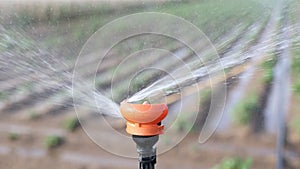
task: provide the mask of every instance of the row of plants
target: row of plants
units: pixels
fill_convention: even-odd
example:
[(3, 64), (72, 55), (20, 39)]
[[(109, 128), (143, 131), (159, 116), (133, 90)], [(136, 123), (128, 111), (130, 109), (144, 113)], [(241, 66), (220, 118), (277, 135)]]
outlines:
[[(238, 39), (241, 34), (243, 34), (242, 32), (246, 30), (248, 26), (251, 25), (250, 23), (253, 23), (253, 20), (250, 19), (246, 21), (249, 23), (243, 23), (246, 25), (249, 25), (242, 28), (239, 29), (243, 31), (240, 31), (232, 37), (229, 37), (230, 40), (227, 40), (225, 41), (226, 43), (219, 46), (218, 45), (220, 51), (224, 50)], [(254, 42), (250, 40), (257, 39), (263, 29), (264, 26), (259, 27), (259, 28), (252, 32), (247, 34), (247, 38), (245, 39), (249, 39), (249, 42), (247, 42), (247, 45), (249, 45)], [(144, 79), (141, 83), (139, 80), (139, 83), (134, 85), (133, 89), (135, 90), (139, 90), (141, 87), (145, 86), (144, 82), (150, 81), (144, 78), (142, 79)], [(159, 10), (165, 10), (171, 13), (175, 11), (172, 11), (177, 9), (173, 9), (172, 5), (169, 5), (171, 6), (159, 8)], [(190, 3), (187, 3), (183, 5), (184, 10), (186, 8), (187, 8), (191, 11), (193, 11), (196, 7), (191, 5)], [(119, 93), (116, 95), (120, 95), (121, 92), (121, 96), (125, 94), (123, 93), (127, 91), (123, 91), (122, 86), (124, 86), (126, 85), (118, 85), (121, 86), (117, 91)], [(267, 16), (261, 18), (263, 21), (262, 25), (265, 25), (267, 22), (268, 18)], [(184, 16), (188, 18), (191, 17), (193, 14), (189, 13)], [(217, 3), (213, 1), (208, 3)], [(208, 1), (207, 3), (206, 1), (204, 6), (207, 5)], [(209, 17), (216, 17), (214, 16), (206, 16)], [(227, 8), (229, 6), (227, 6), (223, 8)], [(200, 9), (199, 5), (197, 8), (199, 7)], [(125, 82), (126, 81), (122, 82), (125, 83)]]
[[(292, 57), (292, 67), (291, 72), (292, 86), (292, 96), (296, 96), (293, 98), (300, 101), (300, 49), (299, 42), (294, 42), (293, 46), (293, 50), (291, 51)], [(296, 115), (293, 119), (291, 122), (290, 126), (297, 134), (300, 138), (300, 115)], [(299, 114), (300, 112), (300, 107), (297, 105), (290, 105), (297, 107), (293, 110), (293, 108), (291, 111), (295, 111), (296, 114)]]
[(252, 23), (259, 18), (267, 17), (270, 13), (270, 9), (266, 10), (266, 6), (262, 5), (263, 1), (244, 1), (232, 0), (228, 1), (216, 0), (209, 1), (203, 1), (200, 3), (196, 2), (188, 3), (181, 4), (179, 9), (178, 3), (170, 4), (157, 7), (158, 12), (164, 12), (173, 14), (184, 18), (189, 20), (208, 35), (212, 41), (232, 28), (233, 25), (237, 25), (243, 23)]
[[(256, 77), (252, 77), (252, 80), (259, 82), (255, 88), (251, 87), (248, 89), (247, 93), (251, 94), (247, 95), (240, 100), (236, 105), (231, 113), (232, 120), (235, 124), (244, 126), (248, 125), (253, 121), (258, 121), (252, 118), (255, 116), (262, 117), (262, 113), (264, 106), (263, 99), (266, 99), (272, 83), (274, 77), (273, 72), (273, 70), (277, 62), (277, 56), (274, 50), (274, 53), (269, 53), (266, 57), (267, 59), (265, 60), (257, 66), (260, 70), (255, 72), (258, 73), (261, 71), (262, 74), (257, 75), (253, 75)], [(253, 44), (258, 42), (259, 36), (264, 30), (265, 29), (260, 29), (259, 32), (250, 44)], [(276, 26), (276, 31), (280, 30), (281, 23), (279, 21)], [(264, 25), (267, 25), (268, 21), (267, 18), (264, 22)]]
[(253, 158), (248, 158), (244, 159), (239, 157), (233, 157), (229, 158), (224, 158), (221, 162), (221, 163), (216, 165), (211, 169), (250, 169), (252, 165), (253, 160), (251, 159)]
[[(55, 135), (49, 135), (45, 137), (43, 141), (43, 145), (48, 149), (52, 149), (57, 147), (61, 145), (65, 142), (65, 138), (63, 136)], [(79, 121), (77, 117), (70, 117), (65, 120), (63, 124), (64, 128), (70, 132), (73, 132), (80, 127), (80, 125)], [(20, 133), (16, 132), (9, 132), (8, 135), (8, 139), (12, 141), (16, 141), (20, 139), (22, 136)], [(33, 114), (32, 116), (34, 116)]]
[[(9, 17), (13, 18), (16, 24), (21, 25), (19, 26), (25, 27), (32, 26), (34, 23), (41, 22), (52, 25), (59, 24), (73, 18), (79, 18), (85, 16), (92, 16), (96, 14), (101, 15), (106, 15), (111, 13), (117, 7), (113, 7), (111, 4), (104, 2), (99, 3), (90, 1), (86, 3), (70, 2), (65, 2), (61, 3), (55, 2), (47, 2), (41, 3), (43, 2), (27, 5), (23, 4), (19, 4), (14, 13), (10, 13), (9, 11), (3, 11), (8, 13)], [(126, 7), (131, 8), (136, 7), (129, 4), (127, 5), (125, 4), (118, 8), (117, 9), (119, 10)], [(7, 4), (7, 8), (13, 7), (14, 3), (10, 3), (12, 4)], [(39, 11), (31, 9), (39, 8)]]
[[(265, 11), (263, 6), (259, 4), (262, 2), (250, 1), (244, 1), (241, 3), (236, 0), (231, 0), (225, 3), (219, 0), (214, 0), (212, 1), (204, 1), (200, 3), (193, 2), (181, 3), (166, 3), (156, 6), (155, 4), (151, 5), (147, 4), (147, 7), (142, 5), (141, 6), (131, 7), (137, 12), (152, 11), (170, 13), (184, 18), (190, 21), (206, 33), (209, 33), (211, 39), (213, 40), (226, 33), (231, 30), (233, 25), (246, 24), (252, 23), (257, 20), (258, 14), (262, 14), (258, 18), (265, 18), (270, 14)], [(71, 30), (67, 34), (60, 29), (56, 31), (59, 34), (50, 36), (44, 40), (46, 40), (46, 46), (50, 47), (57, 46), (57, 47), (64, 46), (63, 44), (70, 43), (70, 40), (82, 44), (97, 30), (106, 23), (119, 15), (124, 14), (122, 15), (128, 14), (128, 11), (123, 9), (119, 9), (120, 12), (116, 13), (106, 12), (100, 12), (105, 9), (109, 11), (114, 10), (112, 7), (103, 5), (102, 4), (101, 9), (91, 10), (91, 15), (84, 15), (81, 13), (82, 9), (77, 12), (76, 9), (70, 8), (71, 9), (65, 8), (70, 12), (61, 12), (66, 14), (62, 15), (68, 18), (68, 13), (72, 13), (83, 17), (74, 17), (76, 18), (69, 17), (68, 22), (73, 25)], [(25, 25), (32, 22), (29, 16), (22, 14), (20, 20), (24, 20)], [(56, 10), (47, 10), (48, 15), (53, 15)], [(68, 41), (62, 39), (63, 36), (69, 36)], [(89, 25), (84, 27), (81, 25)], [(236, 15), (237, 12), (241, 15)], [(60, 8), (64, 10), (64, 7)], [(63, 25), (65, 24), (61, 23), (59, 24)]]
[(231, 116), (232, 116), (232, 120), (235, 124), (240, 125), (249, 125), (252, 119), (253, 119), (254, 121), (253, 116), (259, 113), (261, 114), (263, 110), (263, 106), (264, 106), (262, 98), (266, 99), (271, 85), (274, 77), (273, 76), (273, 70), (276, 64), (277, 60), (274, 54), (272, 56), (261, 64), (260, 67), (262, 71), (262, 75), (257, 76), (252, 80), (254, 80), (261, 84), (257, 86), (260, 86), (260, 88), (257, 87), (247, 92), (251, 93), (249, 94), (240, 101), (237, 104), (233, 110)]
[[(48, 149), (52, 149), (57, 147), (63, 144), (64, 142), (64, 138), (60, 136), (56, 135), (48, 135), (50, 136), (46, 136), (43, 141), (43, 145)], [(9, 133), (8, 134), (8, 139), (12, 141), (16, 141), (20, 139), (22, 135), (19, 133), (15, 132), (11, 132)]]
[[(155, 74), (146, 73), (138, 80), (132, 81), (132, 86), (130, 86), (130, 93), (134, 93), (138, 91), (149, 84), (149, 82), (153, 82), (154, 78), (152, 77), (159, 77), (159, 76)], [(236, 31), (237, 34), (232, 37), (226, 37), (226, 43), (223, 43), (216, 46), (218, 51), (223, 52), (226, 48), (230, 48), (228, 47), (235, 44), (234, 43), (240, 36), (244, 35), (243, 31), (246, 31), (249, 26), (249, 25), (242, 28), (241, 27), (237, 33)], [(119, 97), (121, 97), (121, 100), (125, 98), (121, 96), (124, 96), (127, 91), (125, 91), (123, 87), (127, 85), (124, 84), (128, 83), (128, 81), (124, 81), (119, 84), (117, 88), (116, 87), (117, 95), (116, 100), (120, 100)], [(161, 66), (164, 65), (165, 70), (174, 69), (175, 66), (176, 68), (176, 63), (172, 64), (168, 62), (164, 62), (160, 59), (161, 65)], [(203, 66), (203, 63), (199, 62), (200, 63), (194, 63), (199, 61), (190, 61), (189, 66), (193, 69), (197, 69), (202, 66)], [(186, 56), (182, 58), (183, 60), (192, 58), (192, 54), (191, 53), (186, 55)], [(211, 54), (204, 49), (203, 48), (204, 52), (202, 53), (205, 53), (204, 58), (205, 58)], [(248, 33), (251, 35), (259, 33), (259, 31), (254, 31), (254, 33)], [(245, 38), (248, 39), (249, 37)]]

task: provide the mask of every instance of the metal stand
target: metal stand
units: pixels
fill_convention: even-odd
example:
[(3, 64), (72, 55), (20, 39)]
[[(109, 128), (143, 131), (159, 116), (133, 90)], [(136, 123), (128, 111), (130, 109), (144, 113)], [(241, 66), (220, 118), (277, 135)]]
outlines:
[(137, 146), (137, 151), (139, 155), (139, 168), (142, 169), (153, 169), (155, 168), (156, 160), (156, 149), (155, 145), (157, 142), (159, 138), (159, 136), (158, 135), (154, 136), (142, 136), (132, 135), (133, 139)]

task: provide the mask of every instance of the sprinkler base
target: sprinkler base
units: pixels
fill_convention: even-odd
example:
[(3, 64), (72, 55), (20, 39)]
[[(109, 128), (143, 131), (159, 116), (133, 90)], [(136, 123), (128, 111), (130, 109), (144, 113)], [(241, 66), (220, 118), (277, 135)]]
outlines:
[(142, 169), (155, 169), (156, 159), (156, 154), (155, 156), (149, 157), (145, 157), (140, 159), (140, 161), (139, 168)]
[(132, 135), (133, 139), (136, 144), (138, 155), (139, 153), (139, 163), (140, 161), (139, 168), (142, 169), (153, 169), (155, 168), (156, 160), (156, 149), (155, 145), (157, 142), (159, 138), (159, 136), (158, 135), (152, 136), (142, 136)]

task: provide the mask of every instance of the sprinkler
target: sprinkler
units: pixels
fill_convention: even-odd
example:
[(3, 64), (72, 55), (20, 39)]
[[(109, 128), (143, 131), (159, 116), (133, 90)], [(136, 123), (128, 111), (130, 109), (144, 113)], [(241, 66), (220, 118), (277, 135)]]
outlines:
[(156, 144), (159, 138), (159, 134), (163, 134), (164, 127), (160, 122), (167, 116), (168, 112), (168, 108), (166, 104), (150, 104), (147, 102), (142, 103), (144, 104), (140, 104), (128, 103), (126, 100), (121, 103), (120, 108), (121, 113), (127, 121), (127, 125), (126, 129), (127, 133), (131, 134), (134, 142), (136, 143), (137, 150), (139, 157), (139, 169), (154, 169), (156, 162), (156, 148), (155, 144)]

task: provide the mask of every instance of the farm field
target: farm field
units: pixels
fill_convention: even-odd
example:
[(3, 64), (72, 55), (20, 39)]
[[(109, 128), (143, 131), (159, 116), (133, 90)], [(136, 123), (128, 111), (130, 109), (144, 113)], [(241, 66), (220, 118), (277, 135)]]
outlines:
[[(106, 128), (107, 121), (118, 134), (129, 136), (125, 133), (126, 121), (122, 118), (112, 117), (106, 112), (98, 112), (94, 101), (88, 100), (94, 97), (89, 85), (118, 104), (155, 82), (165, 78), (168, 72), (179, 70), (184, 65), (188, 65), (194, 78), (185, 77), (178, 85), (180, 89), (163, 89), (164, 99), (169, 108), (169, 115), (163, 122), (170, 133), (161, 137), (157, 148), (174, 142), (184, 133), (188, 133), (179, 143), (168, 151), (158, 155), (157, 168), (169, 168), (228, 169), (273, 169), (296, 169), (300, 168), (300, 39), (300, 0), (249, 0), (205, 0), (192, 1), (126, 2), (93, 2), (34, 4), (17, 4), (18, 8), (12, 9), (13, 2), (0, 3), (0, 53), (0, 168), (29, 169), (41, 168), (46, 169), (58, 168), (67, 169), (121, 169), (138, 168), (138, 160), (115, 155), (97, 145), (97, 141), (91, 138), (95, 134), (100, 138), (109, 142), (108, 146), (114, 151), (122, 150), (130, 155), (136, 149), (129, 149), (133, 147)], [(157, 34), (144, 34), (123, 40), (109, 50), (100, 65), (98, 52), (104, 50), (103, 46), (83, 46), (95, 32), (112, 21), (124, 16), (144, 12), (154, 12), (174, 15), (182, 18), (191, 23), (204, 34), (198, 38), (187, 30), (177, 30), (176, 25), (164, 25), (163, 21), (151, 24), (176, 32), (201, 53), (201, 62), (194, 50), (178, 39)], [(76, 94), (68, 92), (72, 86), (74, 69), (83, 82), (78, 84), (84, 92), (77, 94), (85, 106), (74, 108)], [(78, 56), (83, 53), (81, 49), (85, 47), (98, 49), (91, 52), (78, 62)], [(199, 138), (203, 130), (213, 131), (212, 135), (202, 143)], [(194, 100), (188, 97), (199, 96), (198, 105), (190, 105)], [(126, 25), (118, 25), (119, 34), (128, 29)], [(135, 27), (148, 25), (146, 18)], [(140, 71), (147, 67), (157, 68), (153, 71)], [(224, 103), (213, 100), (217, 98), (221, 98), (224, 93)], [(198, 106), (195, 118), (191, 107)], [(209, 74), (207, 70), (215, 70), (220, 72)], [(91, 135), (84, 126), (88, 126), (92, 130)], [(183, 115), (178, 115), (179, 106), (182, 106), (180, 110)], [(152, 52), (147, 49), (163, 49)], [(222, 107), (213, 109), (214, 104)], [(114, 37), (106, 41), (113, 41)]]

